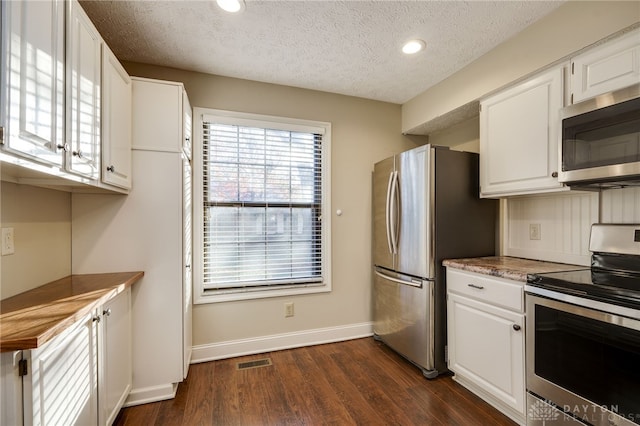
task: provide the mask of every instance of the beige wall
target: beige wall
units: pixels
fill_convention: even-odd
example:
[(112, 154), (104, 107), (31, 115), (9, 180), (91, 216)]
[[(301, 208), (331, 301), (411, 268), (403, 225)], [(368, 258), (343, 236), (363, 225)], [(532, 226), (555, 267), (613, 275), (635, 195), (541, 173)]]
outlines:
[(455, 150), (479, 153), (479, 117), (475, 116), (460, 123), (436, 132), (429, 134), (429, 143), (435, 145), (448, 146)]
[(477, 100), (483, 96), (550, 64), (567, 57), (573, 53), (640, 21), (640, 1), (568, 1), (553, 12), (443, 81), (402, 105), (402, 130), (407, 133), (423, 133), (423, 125)]
[(68, 275), (71, 270), (71, 224), (70, 193), (5, 182), (0, 182), (1, 198), (1, 227), (14, 227), (15, 254), (1, 257), (0, 299), (6, 298)]
[[(400, 106), (339, 95), (164, 68), (125, 62), (125, 67), (131, 75), (184, 82), (192, 106), (332, 122), (332, 211), (343, 210), (342, 216), (332, 215), (332, 293), (197, 305), (194, 309), (194, 345), (200, 345), (329, 327), (365, 323), (371, 320), (370, 286), (371, 274), (370, 237), (371, 172), (374, 163), (390, 155), (415, 146), (413, 142), (400, 134)], [(284, 301), (293, 301), (295, 305), (295, 317), (284, 318)]]

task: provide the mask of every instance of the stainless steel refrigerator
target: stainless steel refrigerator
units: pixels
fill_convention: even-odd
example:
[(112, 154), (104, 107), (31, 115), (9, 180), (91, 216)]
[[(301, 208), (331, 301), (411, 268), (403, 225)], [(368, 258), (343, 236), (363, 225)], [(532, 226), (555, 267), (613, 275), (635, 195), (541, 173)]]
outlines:
[(479, 199), (478, 154), (450, 150), (445, 147), (425, 145), (375, 163), (373, 177), (373, 259), (374, 266), (373, 299), (374, 336), (419, 367), (427, 378), (433, 378), (446, 371), (446, 293), (445, 272), (442, 259), (495, 255), (495, 233), (497, 205), (495, 200)]

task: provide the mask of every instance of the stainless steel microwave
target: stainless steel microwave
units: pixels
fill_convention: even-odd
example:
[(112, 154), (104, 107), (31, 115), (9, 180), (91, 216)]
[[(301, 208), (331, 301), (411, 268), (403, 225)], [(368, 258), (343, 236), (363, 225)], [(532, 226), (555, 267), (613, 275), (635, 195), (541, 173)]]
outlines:
[(631, 186), (640, 186), (640, 83), (628, 88), (602, 95), (564, 108), (561, 113), (562, 131), (559, 149), (561, 162), (557, 180), (570, 186), (595, 187), (601, 188)]

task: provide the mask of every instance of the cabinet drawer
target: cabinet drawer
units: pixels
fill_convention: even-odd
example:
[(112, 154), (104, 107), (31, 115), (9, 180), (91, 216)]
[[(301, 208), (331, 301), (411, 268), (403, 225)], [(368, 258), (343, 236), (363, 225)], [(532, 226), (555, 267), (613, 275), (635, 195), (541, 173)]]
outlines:
[(524, 283), (498, 278), (470, 272), (447, 268), (447, 291), (457, 293), (463, 295), (498, 306), (520, 312), (524, 312)]

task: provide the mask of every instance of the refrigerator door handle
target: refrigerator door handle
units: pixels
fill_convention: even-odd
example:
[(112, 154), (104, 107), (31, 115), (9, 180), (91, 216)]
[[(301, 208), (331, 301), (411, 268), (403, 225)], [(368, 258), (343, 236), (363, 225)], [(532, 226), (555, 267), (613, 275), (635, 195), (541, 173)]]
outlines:
[(400, 284), (405, 285), (407, 285), (418, 288), (422, 288), (422, 282), (417, 280), (414, 283), (413, 279), (412, 281), (408, 281), (389, 276), (378, 271), (379, 270), (374, 270), (375, 274), (381, 278), (387, 280)]
[(393, 255), (398, 253), (398, 244), (399, 222), (400, 213), (399, 210), (400, 204), (398, 199), (399, 191), (399, 187), (398, 172), (394, 170), (391, 191), (391, 218), (392, 216), (391, 225), (391, 243), (393, 251)]
[(386, 198), (386, 211), (385, 215), (386, 227), (386, 234), (389, 252), (389, 253), (394, 254), (392, 242), (392, 233), (391, 224), (392, 222), (390, 217), (391, 211), (391, 196), (393, 181), (394, 172), (392, 171), (389, 175), (388, 185), (387, 189)]

